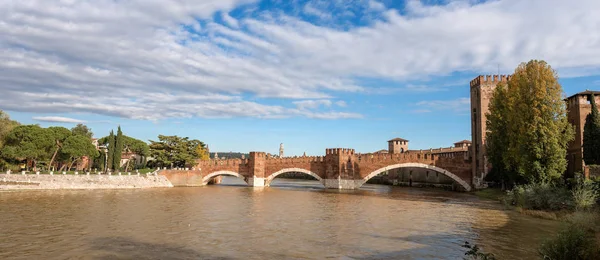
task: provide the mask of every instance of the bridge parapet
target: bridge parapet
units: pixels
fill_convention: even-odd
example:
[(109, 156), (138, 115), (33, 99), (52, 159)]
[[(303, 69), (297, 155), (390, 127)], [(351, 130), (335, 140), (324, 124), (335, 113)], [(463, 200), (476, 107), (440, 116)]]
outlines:
[(319, 162), (323, 162), (325, 161), (323, 156), (303, 156), (301, 157), (293, 157), (273, 158), (267, 158), (266, 161), (268, 163), (284, 164), (289, 163), (294, 163)]

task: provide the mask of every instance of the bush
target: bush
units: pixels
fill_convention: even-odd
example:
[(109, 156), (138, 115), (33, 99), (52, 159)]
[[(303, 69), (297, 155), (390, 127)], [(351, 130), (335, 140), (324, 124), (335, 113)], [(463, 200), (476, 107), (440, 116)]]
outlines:
[(595, 186), (594, 182), (590, 180), (585, 180), (581, 177), (577, 182), (572, 191), (573, 201), (577, 210), (586, 210), (592, 208), (596, 204), (598, 197), (598, 193)]
[(600, 259), (600, 254), (595, 237), (595, 232), (597, 232), (598, 216), (593, 213), (576, 213), (568, 220), (569, 224), (558, 233), (557, 236), (543, 243), (539, 250), (539, 254), (544, 259), (558, 260), (563, 259)]
[(540, 210), (547, 210), (556, 211), (566, 209), (573, 209), (573, 202), (571, 193), (565, 188), (549, 184), (529, 184), (525, 185), (515, 186), (515, 188), (507, 193), (506, 203), (512, 205), (525, 209)]

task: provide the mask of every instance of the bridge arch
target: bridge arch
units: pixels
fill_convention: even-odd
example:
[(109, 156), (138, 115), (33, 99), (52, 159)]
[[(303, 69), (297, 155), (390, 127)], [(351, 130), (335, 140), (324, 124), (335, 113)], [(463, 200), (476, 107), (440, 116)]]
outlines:
[(438, 172), (447, 176), (463, 187), (467, 191), (471, 191), (471, 186), (465, 181), (456, 175), (448, 171), (438, 167), (430, 165), (419, 163), (404, 163), (400, 164), (395, 164), (384, 167), (376, 170), (371, 173), (361, 180), (361, 183), (357, 186), (360, 187), (370, 179), (386, 171), (395, 169), (400, 168), (406, 168), (410, 167), (419, 168), (424, 168), (432, 170)]
[(202, 180), (202, 184), (205, 185), (213, 178), (221, 175), (232, 176), (237, 177), (244, 181), (246, 183), (247, 183), (246, 178), (242, 175), (239, 174), (239, 173), (231, 171), (218, 171), (211, 173), (203, 178)]
[(265, 186), (269, 186), (273, 179), (280, 175), (284, 173), (294, 172), (298, 172), (306, 174), (311, 176), (315, 178), (322, 184), (324, 183), (323, 179), (315, 173), (311, 171), (305, 169), (299, 168), (286, 168), (272, 174), (268, 177), (265, 180)]

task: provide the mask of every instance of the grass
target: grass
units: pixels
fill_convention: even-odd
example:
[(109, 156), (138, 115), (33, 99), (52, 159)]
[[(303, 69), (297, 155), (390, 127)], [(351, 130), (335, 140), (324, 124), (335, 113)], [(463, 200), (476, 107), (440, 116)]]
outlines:
[(474, 195), (480, 198), (491, 200), (500, 201), (502, 201), (505, 196), (506, 196), (506, 192), (501, 190), (502, 189), (494, 188), (489, 188), (485, 189), (474, 191)]

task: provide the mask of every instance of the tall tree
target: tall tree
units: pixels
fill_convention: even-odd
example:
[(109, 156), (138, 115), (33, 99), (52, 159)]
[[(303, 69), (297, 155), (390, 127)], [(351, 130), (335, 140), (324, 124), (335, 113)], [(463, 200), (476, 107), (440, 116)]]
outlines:
[(600, 115), (596, 104), (594, 95), (590, 95), (589, 98), (592, 107), (591, 109), (591, 113), (586, 116), (586, 121), (584, 126), (583, 141), (583, 159), (587, 165), (596, 165), (600, 164)]
[(511, 112), (512, 99), (507, 91), (507, 86), (505, 82), (501, 82), (497, 86), (492, 95), (489, 105), (489, 111), (486, 115), (486, 152), (492, 167), (491, 171), (487, 178), (492, 178), (496, 181), (512, 184), (516, 181), (516, 176), (514, 171), (508, 161), (506, 161), (509, 148), (509, 135), (508, 128), (509, 124), (508, 120), (508, 116)]
[(91, 139), (93, 137), (93, 133), (91, 130), (91, 128), (89, 128), (85, 125), (81, 123), (80, 123), (71, 129), (71, 130), (73, 134), (77, 135), (81, 135), (86, 136)]
[(53, 154), (48, 165), (48, 168), (52, 168), (56, 157), (63, 144), (66, 139), (72, 135), (72, 132), (66, 128), (62, 127), (49, 127), (47, 130), (51, 133), (53, 140), (55, 144), (55, 149)]
[(71, 162), (68, 168), (69, 169), (78, 161), (82, 159), (86, 155), (90, 160), (98, 156), (98, 152), (95, 147), (87, 136), (83, 135), (70, 135), (64, 142), (63, 147), (60, 152), (67, 156)]
[(18, 126), (11, 130), (7, 136), (5, 145), (2, 149), (3, 156), (17, 160), (23, 160), (25, 159), (32, 162), (34, 170), (37, 170), (37, 163), (41, 160), (48, 159), (50, 154), (54, 147), (54, 141), (52, 132), (37, 125), (21, 125), (23, 126)]
[[(505, 94), (507, 98), (509, 107), (501, 120), (495, 119), (493, 114), (490, 123), (493, 131), (494, 123), (504, 123), (506, 127), (506, 135), (500, 139), (508, 143), (508, 148), (500, 149), (504, 166), (508, 165), (528, 182), (539, 182), (546, 183), (560, 178), (567, 166), (566, 155), (568, 142), (574, 138), (574, 130), (567, 120), (566, 113), (566, 105), (563, 100), (563, 91), (555, 71), (544, 61), (534, 60), (520, 64), (508, 82)], [(491, 139), (495, 138), (493, 133)]]
[(113, 169), (113, 163), (115, 142), (115, 138), (113, 130), (112, 129), (105, 144), (106, 145), (108, 149), (107, 160), (107, 166), (106, 164), (107, 169)]
[(124, 145), (123, 142), (123, 134), (119, 125), (115, 140), (115, 144), (113, 158), (113, 169), (118, 170), (120, 167), (122, 154)]

